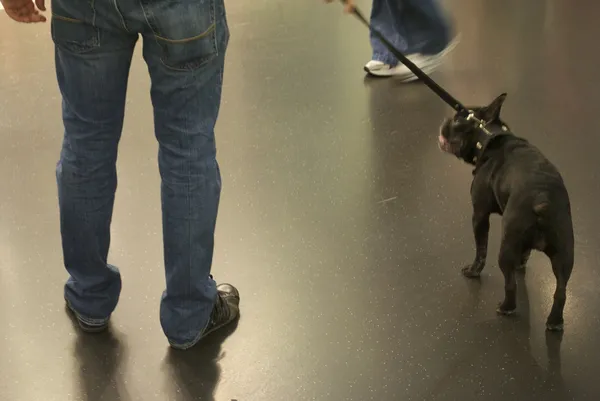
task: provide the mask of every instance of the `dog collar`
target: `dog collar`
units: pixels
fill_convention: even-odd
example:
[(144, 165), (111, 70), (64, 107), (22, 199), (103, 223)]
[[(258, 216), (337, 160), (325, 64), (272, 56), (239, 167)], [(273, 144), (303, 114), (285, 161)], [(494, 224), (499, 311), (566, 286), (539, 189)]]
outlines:
[(479, 140), (476, 144), (476, 150), (471, 160), (472, 163), (475, 164), (480, 160), (488, 145), (492, 140), (500, 136), (512, 135), (509, 131), (509, 129), (504, 123), (497, 127), (498, 131), (489, 126), (489, 122), (480, 119), (476, 117), (472, 111), (470, 111), (467, 117), (467, 121), (472, 121), (475, 125), (477, 129), (485, 134), (484, 138)]
[[(488, 126), (489, 122), (480, 119), (475, 116), (474, 112), (470, 111), (466, 119), (467, 121), (471, 121), (475, 123), (476, 127), (487, 135), (489, 136), (493, 136), (495, 134), (489, 130), (487, 126)], [(508, 128), (506, 125), (502, 124), (499, 128), (504, 132), (508, 132)]]

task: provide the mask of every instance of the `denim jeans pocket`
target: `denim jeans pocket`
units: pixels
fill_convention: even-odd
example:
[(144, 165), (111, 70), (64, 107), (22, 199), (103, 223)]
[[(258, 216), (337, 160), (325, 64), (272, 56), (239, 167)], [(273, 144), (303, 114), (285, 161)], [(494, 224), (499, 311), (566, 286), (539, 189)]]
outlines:
[(219, 51), (217, 39), (217, 30), (221, 28), (219, 22), (220, 16), (216, 9), (223, 0), (184, 0), (162, 1), (155, 2), (147, 0), (142, 0), (142, 4), (146, 18), (161, 52), (160, 58), (164, 65), (174, 70), (193, 70), (199, 68), (213, 59), (218, 55)]
[(53, 40), (57, 46), (65, 50), (75, 53), (84, 53), (92, 50), (100, 46), (100, 30), (87, 21), (93, 21), (95, 13), (93, 6), (93, 2), (82, 2), (77, 8), (77, 16), (71, 15), (71, 12), (63, 8), (59, 2), (53, 2), (52, 9), (51, 34)]

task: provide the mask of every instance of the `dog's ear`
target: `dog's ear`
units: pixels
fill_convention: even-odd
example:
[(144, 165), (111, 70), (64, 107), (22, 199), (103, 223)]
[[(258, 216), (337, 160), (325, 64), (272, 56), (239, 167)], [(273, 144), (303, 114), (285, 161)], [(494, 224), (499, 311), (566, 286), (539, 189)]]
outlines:
[(482, 109), (482, 116), (484, 121), (494, 121), (499, 119), (500, 114), (502, 106), (505, 100), (507, 95), (506, 93), (503, 93), (497, 97), (490, 105)]

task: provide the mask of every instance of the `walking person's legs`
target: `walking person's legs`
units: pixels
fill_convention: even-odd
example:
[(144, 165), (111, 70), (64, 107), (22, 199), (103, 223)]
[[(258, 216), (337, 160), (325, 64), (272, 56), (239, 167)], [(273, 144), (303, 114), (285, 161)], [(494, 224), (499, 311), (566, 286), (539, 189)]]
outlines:
[(114, 15), (95, 9), (92, 2), (53, 0), (52, 36), (55, 43), (55, 51), (57, 78), (63, 100), (64, 139), (60, 159), (56, 167), (59, 200), (62, 243), (65, 267), (70, 276), (65, 286), (65, 298), (70, 309), (75, 313), (82, 328), (88, 331), (99, 331), (105, 328), (119, 298), (121, 287), (120, 273), (116, 268), (107, 264), (110, 241), (110, 227), (117, 181), (116, 168), (117, 150), (122, 128), (129, 69), (137, 36), (110, 29)]
[(440, 0), (405, 0), (407, 13), (404, 18), (406, 28), (409, 33), (409, 38), (411, 45), (415, 52), (425, 56), (432, 56), (437, 55), (444, 51), (451, 43), (452, 38), (451, 25), (449, 19), (440, 3)]
[[(455, 43), (451, 42), (450, 24), (438, 0), (373, 0), (373, 6), (371, 16), (371, 25), (378, 30), (396, 47), (405, 54), (410, 60), (427, 73), (431, 72), (440, 65), (443, 57), (453, 48)], [(373, 50), (373, 59), (364, 67), (368, 73), (378, 76), (395, 76), (404, 81), (410, 81), (416, 79), (410, 70), (398, 62), (395, 56), (388, 51), (375, 36), (371, 34), (371, 42)]]
[[(404, 9), (406, 5), (404, 1), (394, 0), (373, 0), (372, 5), (370, 21), (372, 27), (378, 31), (399, 50), (408, 55), (414, 54), (415, 50), (410, 48), (407, 33), (404, 28), (402, 18), (405, 12)], [(372, 60), (394, 66), (399, 62), (372, 32), (370, 32), (370, 41), (372, 48)]]
[(156, 137), (159, 143), (159, 165), (162, 181), (161, 189), (163, 220), (164, 254), (166, 274), (166, 290), (163, 295), (160, 311), (161, 325), (172, 347), (184, 349), (195, 345), (202, 337), (234, 320), (238, 315), (239, 293), (230, 285), (217, 286), (211, 275), (215, 228), (221, 188), (221, 178), (217, 161), (214, 129), (219, 111), (223, 78), (224, 59), (229, 37), (223, 0), (207, 0), (173, 5), (167, 1), (148, 2), (142, 6), (150, 31), (144, 33), (144, 57), (147, 63), (152, 83), (151, 94), (154, 110)]

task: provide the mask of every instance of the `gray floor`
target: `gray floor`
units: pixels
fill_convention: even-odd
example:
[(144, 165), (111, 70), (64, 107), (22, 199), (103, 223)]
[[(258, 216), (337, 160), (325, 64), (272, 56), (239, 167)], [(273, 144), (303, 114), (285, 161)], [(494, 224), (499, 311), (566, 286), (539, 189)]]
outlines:
[(232, 34), (218, 137), (224, 184), (214, 271), (217, 279), (236, 283), (242, 293), (242, 317), (234, 333), (222, 342), (218, 336), (188, 353), (170, 353), (158, 322), (158, 305), (163, 284), (158, 174), (145, 67), (138, 56), (132, 70), (127, 117), (119, 160), (120, 183), (114, 219), (111, 261), (122, 268), (124, 289), (111, 334), (92, 337), (80, 336), (63, 309), (62, 287), (65, 276), (61, 263), (54, 170), (61, 139), (60, 102), (55, 82), (49, 26), (16, 25), (0, 14), (0, 325), (0, 397), (1, 401), (138, 400), (260, 400), (421, 400), (598, 400), (599, 393), (600, 261), (599, 161), (600, 123), (598, 119), (600, 58), (594, 50), (600, 33), (598, 1), (570, 8), (568, 0), (526, 1), (446, 0), (463, 40), (435, 78), (466, 104), (487, 102), (504, 90), (509, 93), (504, 114), (516, 131), (540, 147), (561, 169), (571, 193), (576, 234), (576, 267), (569, 287), (564, 336), (546, 335), (544, 327), (555, 283), (547, 259), (534, 254), (519, 294), (519, 314), (511, 319), (498, 318), (493, 310), (503, 294), (503, 279), (494, 259), (498, 248), (499, 219), (493, 220), (489, 265), (480, 283), (466, 281), (458, 271), (473, 255), (469, 200), (470, 168), (438, 151), (436, 137), (440, 120), (451, 111), (421, 84), (400, 85), (388, 80), (365, 80), (361, 67), (370, 57), (366, 31), (355, 19), (342, 17), (339, 5), (324, 6), (318, 1), (228, 1)]

